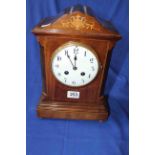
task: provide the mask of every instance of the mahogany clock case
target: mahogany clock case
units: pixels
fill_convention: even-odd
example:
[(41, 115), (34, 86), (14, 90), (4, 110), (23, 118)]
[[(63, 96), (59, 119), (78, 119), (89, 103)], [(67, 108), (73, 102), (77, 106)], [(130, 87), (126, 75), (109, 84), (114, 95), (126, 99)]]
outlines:
[[(48, 118), (76, 119), (99, 120), (105, 120), (108, 118), (109, 112), (107, 107), (107, 103), (104, 96), (102, 96), (102, 91), (104, 91), (104, 85), (106, 81), (108, 67), (111, 53), (114, 46), (117, 40), (121, 39), (121, 36), (117, 32), (110, 29), (106, 28), (99, 23), (95, 18), (78, 10), (66, 13), (53, 22), (46, 26), (40, 27), (46, 23), (47, 23), (47, 19), (44, 20), (33, 29), (33, 32), (36, 36), (41, 48), (41, 58), (43, 78), (43, 85), (42, 96), (39, 104), (37, 110), (39, 117)], [(99, 61), (99, 70), (97, 75), (95, 79), (90, 83), (84, 86), (80, 87), (72, 87), (66, 86), (59, 82), (53, 75), (51, 71), (51, 57), (56, 49), (69, 42), (76, 42), (91, 47), (96, 53), (98, 57)], [(67, 91), (71, 91), (80, 92), (80, 99), (75, 99), (67, 98)], [(76, 21), (81, 22), (78, 27), (77, 25), (67, 26), (61, 26), (61, 23), (65, 23), (67, 21), (72, 21), (69, 19), (75, 17)], [(89, 23), (95, 23), (93, 28), (84, 26), (82, 24), (87, 22)], [(84, 18), (84, 21), (80, 20)]]

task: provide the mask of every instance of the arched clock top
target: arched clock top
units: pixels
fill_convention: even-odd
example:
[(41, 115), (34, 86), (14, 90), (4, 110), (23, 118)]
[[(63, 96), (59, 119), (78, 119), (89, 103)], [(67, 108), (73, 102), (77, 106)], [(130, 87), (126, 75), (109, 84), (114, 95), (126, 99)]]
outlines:
[(77, 5), (78, 6), (71, 7), (56, 17), (49, 17), (44, 19), (33, 29), (33, 33), (36, 34), (46, 34), (50, 35), (55, 34), (60, 34), (69, 35), (82, 36), (95, 38), (108, 39), (118, 40), (122, 38), (121, 37), (117, 31), (113, 27), (111, 23), (107, 21), (103, 21), (99, 20), (99, 18), (93, 15), (93, 14), (89, 7)]

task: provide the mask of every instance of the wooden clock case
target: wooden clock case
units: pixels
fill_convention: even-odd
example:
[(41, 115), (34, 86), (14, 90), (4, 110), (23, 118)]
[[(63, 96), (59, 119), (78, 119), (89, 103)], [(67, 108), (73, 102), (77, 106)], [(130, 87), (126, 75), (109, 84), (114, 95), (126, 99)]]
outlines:
[[(96, 17), (92, 15), (89, 8), (85, 6), (80, 6), (79, 5), (67, 9), (57, 17), (53, 18), (47, 18), (42, 20), (33, 30), (33, 32), (36, 36), (41, 48), (41, 59), (43, 79), (43, 84), (42, 95), (39, 104), (37, 108), (37, 113), (39, 117), (44, 118), (53, 118), (68, 119), (91, 120), (105, 120), (108, 118), (109, 112), (107, 107), (107, 103), (104, 96), (102, 94), (104, 87), (105, 82), (107, 75), (107, 71), (109, 63), (111, 52), (117, 40), (121, 39), (121, 36), (112, 27), (108, 22), (103, 22), (99, 21)], [(51, 57), (54, 51), (60, 46), (68, 42), (76, 42), (84, 44), (93, 48), (98, 56), (100, 65), (99, 71), (96, 77), (92, 82), (85, 86), (79, 87), (72, 87), (66, 86), (57, 81), (51, 71)], [(76, 91), (80, 92), (80, 99), (75, 99), (67, 98), (67, 91)]]

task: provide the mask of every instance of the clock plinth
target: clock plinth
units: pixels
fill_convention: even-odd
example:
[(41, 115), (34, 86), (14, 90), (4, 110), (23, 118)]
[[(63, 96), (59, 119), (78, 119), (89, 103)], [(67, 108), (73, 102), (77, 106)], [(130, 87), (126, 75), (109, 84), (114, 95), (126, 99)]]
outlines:
[(42, 95), (40, 102), (37, 108), (37, 113), (38, 117), (43, 118), (50, 118), (61, 119), (65, 119), (84, 120), (106, 120), (108, 119), (109, 111), (108, 113), (107, 103), (105, 99), (103, 98), (100, 99), (97, 103), (93, 104), (84, 103), (80, 103), (76, 104), (76, 102), (60, 102), (56, 101), (46, 100), (44, 96)]

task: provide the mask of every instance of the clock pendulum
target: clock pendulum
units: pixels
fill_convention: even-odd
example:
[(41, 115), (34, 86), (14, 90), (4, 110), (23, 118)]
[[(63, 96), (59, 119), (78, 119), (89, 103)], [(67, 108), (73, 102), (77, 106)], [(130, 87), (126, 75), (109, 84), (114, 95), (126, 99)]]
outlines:
[(39, 103), (37, 109), (37, 113), (39, 117), (44, 118), (74, 119), (79, 120), (107, 120), (109, 113), (107, 106), (107, 102), (102, 94), (104, 90), (104, 85), (106, 81), (108, 66), (112, 49), (117, 41), (122, 38), (119, 34), (112, 26), (109, 22), (104, 21), (102, 22), (97, 19), (97, 17), (93, 16), (89, 7), (78, 5), (66, 9), (61, 16), (53, 18), (46, 18), (41, 21), (33, 30), (41, 47), (42, 73), (43, 84), (42, 95)]

